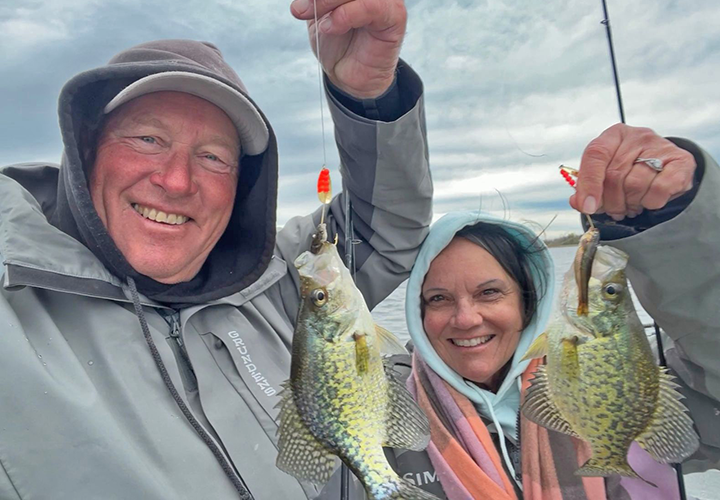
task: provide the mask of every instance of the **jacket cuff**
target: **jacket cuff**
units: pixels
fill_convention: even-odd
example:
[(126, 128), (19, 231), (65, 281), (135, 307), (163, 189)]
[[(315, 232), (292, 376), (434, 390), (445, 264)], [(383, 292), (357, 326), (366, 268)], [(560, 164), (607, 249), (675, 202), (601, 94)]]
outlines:
[(373, 121), (390, 122), (398, 119), (414, 108), (423, 91), (422, 83), (419, 77), (401, 58), (397, 66), (393, 83), (382, 95), (372, 99), (359, 99), (341, 90), (331, 83), (325, 75), (325, 86), (330, 98), (347, 112)]

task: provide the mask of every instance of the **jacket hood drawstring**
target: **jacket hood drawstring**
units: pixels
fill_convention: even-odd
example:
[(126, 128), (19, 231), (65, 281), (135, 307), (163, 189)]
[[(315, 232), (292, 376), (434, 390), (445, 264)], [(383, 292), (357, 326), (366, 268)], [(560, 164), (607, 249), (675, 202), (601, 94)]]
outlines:
[(254, 500), (254, 498), (232, 466), (209, 434), (204, 430), (180, 396), (171, 379), (158, 350), (151, 336), (141, 303), (135, 282), (132, 277), (127, 277), (127, 286), (131, 296), (134, 309), (139, 321), (144, 336), (154, 361), (166, 386), (182, 413), (204, 442), (208, 446), (223, 470), (240, 495), (240, 500)]
[(498, 435), (498, 439), (500, 444), (502, 455), (511, 477), (521, 491), (522, 491), (522, 481), (518, 481), (518, 475), (514, 467), (514, 464), (509, 455), (504, 432), (502, 426), (498, 420), (492, 405), (488, 400), (486, 395), (480, 392), (480, 396), (484, 401), (488, 409), (488, 412), (497, 431)]

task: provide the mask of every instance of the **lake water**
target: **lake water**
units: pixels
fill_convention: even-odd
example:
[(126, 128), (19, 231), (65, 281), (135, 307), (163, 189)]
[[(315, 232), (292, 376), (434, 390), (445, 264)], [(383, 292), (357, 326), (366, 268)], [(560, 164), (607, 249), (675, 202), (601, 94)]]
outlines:
[[(372, 313), (376, 322), (395, 334), (405, 343), (409, 338), (406, 327), (404, 306), (406, 283), (404, 283), (374, 309)], [(712, 470), (704, 473), (690, 474), (685, 476), (688, 499), (707, 500), (720, 500), (720, 471)], [(555, 271), (556, 279), (555, 295), (557, 296), (561, 287), (564, 274), (570, 267), (574, 258), (576, 247), (550, 248), (556, 267)], [(633, 294), (633, 296), (638, 314), (643, 324), (653, 323), (650, 316), (644, 311)]]

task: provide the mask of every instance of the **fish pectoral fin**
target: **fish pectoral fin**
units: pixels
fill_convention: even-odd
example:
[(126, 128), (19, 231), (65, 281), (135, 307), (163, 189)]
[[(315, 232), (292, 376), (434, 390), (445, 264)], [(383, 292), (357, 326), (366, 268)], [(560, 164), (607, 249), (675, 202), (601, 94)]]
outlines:
[(413, 399), (410, 393), (399, 380), (391, 368), (385, 365), (385, 371), (388, 382), (388, 391), (389, 409), (386, 424), (386, 431), (383, 446), (419, 451), (424, 450), (428, 445), (430, 438), (430, 429), (427, 417)]
[(651, 422), (646, 429), (636, 440), (654, 459), (662, 463), (678, 463), (693, 454), (699, 448), (699, 439), (693, 427), (693, 422), (687, 412), (686, 408), (679, 400), (683, 397), (677, 390), (678, 384), (673, 381), (674, 377), (667, 373), (667, 369), (659, 367), (660, 373), (660, 386), (658, 399)]
[(546, 331), (539, 336), (535, 339), (526, 352), (522, 359), (522, 361), (528, 360), (536, 358), (542, 358), (547, 355), (548, 351), (548, 336)]
[(546, 370), (546, 365), (540, 365), (534, 374), (531, 384), (526, 393), (524, 402), (521, 407), (523, 415), (531, 421), (543, 427), (575, 437), (580, 437), (562, 415), (550, 396), (550, 388)]
[(367, 342), (367, 338), (365, 334), (354, 333), (353, 338), (355, 343), (356, 363), (356, 368), (357, 374), (362, 376), (368, 372), (369, 368), (370, 352)]
[(309, 481), (322, 486), (327, 482), (335, 469), (339, 466), (339, 460), (324, 447), (311, 433), (303, 421), (299, 414), (293, 398), (293, 393), (288, 383), (285, 388), (280, 392), (281, 400), (279, 404), (280, 408), (278, 434), (278, 456), (276, 460), (276, 466), (281, 470), (293, 476), (299, 480)]
[(375, 324), (375, 329), (379, 342), (379, 349), (382, 354), (408, 354), (407, 350), (402, 345), (395, 335), (379, 325)]

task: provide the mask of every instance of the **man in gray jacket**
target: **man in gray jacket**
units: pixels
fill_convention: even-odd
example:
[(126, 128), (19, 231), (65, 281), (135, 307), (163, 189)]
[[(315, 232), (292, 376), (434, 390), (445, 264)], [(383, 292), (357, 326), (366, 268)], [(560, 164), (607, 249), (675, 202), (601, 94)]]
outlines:
[[(0, 499), (274, 499), (338, 498), (337, 490), (320, 492), (275, 468), (278, 391), (289, 373), (291, 340), (299, 301), (297, 275), (291, 263), (307, 247), (321, 213), (292, 219), (276, 237), (277, 147), (273, 129), (214, 45), (192, 41), (166, 40), (139, 45), (114, 56), (107, 66), (81, 73), (68, 82), (60, 94), (59, 119), (65, 148), (61, 165), (27, 164), (5, 167), (0, 174), (0, 275)], [(345, 16), (346, 1), (318, 3), (318, 15), (331, 21), (320, 25), (328, 101), (334, 121), (345, 187), (354, 207), (357, 281), (371, 307), (378, 303), (406, 277), (431, 218), (432, 187), (428, 166), (421, 82), (398, 57), (406, 16), (402, 2), (364, 1), (354, 19)], [(330, 236), (344, 241), (343, 193), (332, 201), (328, 214)], [(313, 19), (313, 6), (293, 5), (293, 14), (300, 19)]]

